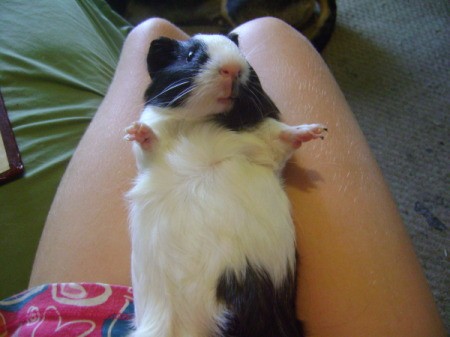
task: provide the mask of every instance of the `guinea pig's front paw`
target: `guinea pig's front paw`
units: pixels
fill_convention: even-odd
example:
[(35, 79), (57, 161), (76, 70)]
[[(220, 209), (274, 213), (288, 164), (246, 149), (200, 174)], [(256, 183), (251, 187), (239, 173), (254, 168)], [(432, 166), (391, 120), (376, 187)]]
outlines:
[(282, 131), (279, 136), (280, 139), (285, 142), (291, 144), (292, 147), (296, 149), (300, 147), (302, 143), (315, 139), (319, 138), (324, 139), (325, 134), (328, 130), (324, 125), (320, 124), (306, 124), (290, 127)]
[(140, 122), (135, 122), (125, 129), (126, 134), (124, 139), (128, 141), (135, 141), (145, 150), (150, 150), (154, 144), (158, 139), (156, 135), (150, 127), (144, 123)]

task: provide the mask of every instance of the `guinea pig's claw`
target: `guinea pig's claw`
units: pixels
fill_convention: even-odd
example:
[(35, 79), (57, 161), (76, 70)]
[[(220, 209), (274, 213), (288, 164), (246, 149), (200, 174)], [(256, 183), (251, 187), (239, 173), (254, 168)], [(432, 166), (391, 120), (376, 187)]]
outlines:
[(138, 122), (134, 122), (133, 124), (125, 129), (126, 134), (124, 137), (125, 140), (130, 141), (135, 141), (145, 150), (149, 150), (152, 146), (157, 140), (157, 137), (153, 131), (149, 126), (144, 123)]
[(323, 140), (325, 136), (324, 133), (328, 131), (326, 127), (320, 124), (303, 124), (305, 125), (294, 126), (282, 131), (280, 135), (280, 139), (285, 142), (290, 143), (293, 148), (299, 148), (303, 142), (306, 142), (315, 139), (319, 138)]

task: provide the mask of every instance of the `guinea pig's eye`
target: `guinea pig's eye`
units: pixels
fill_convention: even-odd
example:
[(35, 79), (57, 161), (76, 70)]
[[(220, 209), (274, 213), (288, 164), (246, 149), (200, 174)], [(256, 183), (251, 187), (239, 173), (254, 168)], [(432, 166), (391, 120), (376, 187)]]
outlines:
[(188, 55), (186, 60), (189, 62), (193, 59), (194, 55), (194, 51), (189, 51)]

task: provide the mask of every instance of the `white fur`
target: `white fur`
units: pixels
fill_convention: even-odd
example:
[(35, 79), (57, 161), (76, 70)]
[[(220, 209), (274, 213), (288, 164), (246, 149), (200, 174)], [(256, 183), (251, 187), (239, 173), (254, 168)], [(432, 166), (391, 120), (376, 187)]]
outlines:
[[(189, 337), (210, 336), (219, 322), (226, 324), (225, 310), (216, 300), (216, 289), (219, 278), (226, 268), (234, 269), (237, 273), (244, 272), (247, 262), (266, 269), (276, 286), (286, 277), (287, 266), (295, 271), (295, 238), (289, 203), (280, 181), (278, 173), (293, 150), (291, 145), (280, 139), (280, 132), (290, 127), (269, 118), (250, 132), (234, 132), (218, 126), (204, 118), (176, 118), (180, 110), (167, 113), (167, 109), (146, 107), (140, 121), (151, 127), (158, 139), (149, 151), (134, 143), (139, 172), (134, 186), (127, 196), (131, 203), (130, 215), (132, 244), (132, 275), (137, 329), (131, 336), (138, 337)], [(211, 74), (221, 61), (223, 53), (227, 55), (227, 62), (244, 62), (237, 48), (229, 41), (224, 48), (222, 39), (201, 37), (207, 42), (212, 59), (199, 78), (201, 90), (210, 90), (202, 87), (207, 76), (210, 88), (217, 80)], [(187, 106), (204, 109), (200, 99)], [(243, 63), (244, 73), (249, 71)], [(196, 113), (187, 109), (184, 113)], [(206, 115), (203, 111), (197, 117)]]
[(174, 118), (180, 118), (184, 120), (189, 120), (196, 119), (223, 112), (224, 106), (217, 102), (217, 98), (224, 96), (222, 79), (217, 76), (219, 71), (223, 66), (228, 65), (240, 66), (241, 71), (240, 81), (245, 82), (248, 80), (250, 72), (247, 62), (241, 53), (238, 47), (225, 36), (215, 35), (199, 35), (194, 36), (206, 44), (209, 57), (208, 62), (202, 66), (201, 72), (196, 76), (194, 85), (196, 89), (190, 93), (190, 96), (184, 106), (173, 109), (165, 109), (164, 114), (170, 115)]
[[(207, 336), (224, 313), (216, 301), (215, 292), (220, 275), (228, 268), (244, 272), (247, 261), (268, 271), (275, 284), (279, 284), (286, 276), (286, 265), (294, 269), (295, 257), (294, 232), (289, 209), (289, 204), (276, 173), (279, 169), (280, 159), (284, 160), (286, 145), (279, 140), (272, 140), (279, 145), (271, 148), (269, 141), (277, 134), (278, 122), (267, 120), (258, 130), (262, 132), (235, 133), (216, 126), (211, 123), (181, 122), (169, 120), (159, 122), (159, 134), (168, 133), (158, 141), (157, 147), (151, 155), (151, 162), (143, 163), (134, 188), (127, 194), (131, 201), (132, 264), (136, 319), (138, 331), (135, 336)], [(146, 109), (144, 115), (153, 113), (152, 109)], [(183, 131), (170, 135), (170, 130)]]

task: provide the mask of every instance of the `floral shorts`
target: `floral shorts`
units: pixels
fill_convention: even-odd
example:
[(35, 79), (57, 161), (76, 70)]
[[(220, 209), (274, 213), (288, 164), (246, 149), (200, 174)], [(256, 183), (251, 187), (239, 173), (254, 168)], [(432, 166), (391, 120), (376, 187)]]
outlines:
[(124, 337), (131, 331), (134, 309), (132, 297), (132, 289), (129, 287), (96, 283), (58, 283), (44, 285), (30, 289), (7, 299), (0, 301), (0, 337), (50, 337)]

